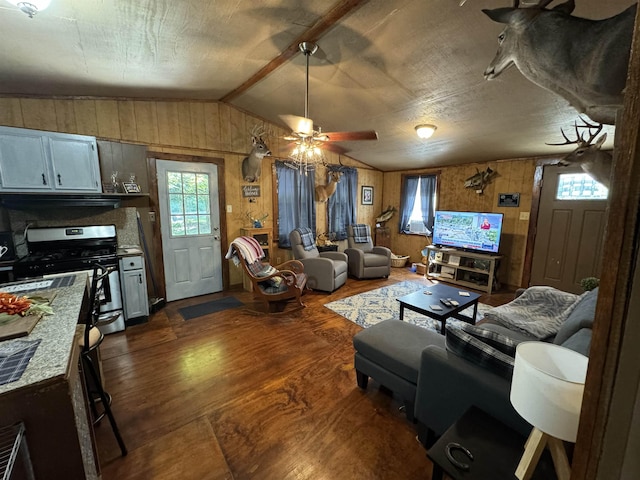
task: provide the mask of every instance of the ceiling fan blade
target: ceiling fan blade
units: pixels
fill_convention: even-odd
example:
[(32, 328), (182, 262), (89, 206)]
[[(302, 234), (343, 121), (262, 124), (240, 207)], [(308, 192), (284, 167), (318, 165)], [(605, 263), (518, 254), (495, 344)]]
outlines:
[(322, 132), (322, 135), (328, 136), (328, 141), (332, 142), (339, 141), (346, 141), (369, 140), (377, 140), (378, 138), (377, 132), (373, 130), (367, 130), (369, 131), (339, 132)]
[(345, 155), (349, 150), (343, 147), (336, 144), (328, 143), (324, 143), (320, 145), (320, 148), (341, 155)]
[(313, 122), (310, 118), (301, 117), (293, 115), (278, 115), (288, 127), (294, 132), (304, 135), (308, 136), (312, 135), (313, 131)]

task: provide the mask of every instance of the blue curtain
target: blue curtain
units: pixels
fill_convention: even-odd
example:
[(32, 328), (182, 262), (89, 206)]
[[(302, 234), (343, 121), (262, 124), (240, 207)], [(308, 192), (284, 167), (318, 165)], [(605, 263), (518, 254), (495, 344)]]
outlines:
[(314, 196), (315, 176), (315, 171), (312, 170), (301, 174), (300, 169), (294, 168), (290, 164), (280, 161), (275, 161), (277, 179), (278, 215), (278, 244), (280, 248), (290, 248), (289, 233), (296, 228), (303, 227), (311, 228), (315, 238), (316, 232), (316, 217)]
[(418, 188), (419, 176), (406, 176), (404, 180), (403, 193), (400, 215), (399, 232), (402, 233), (408, 233), (409, 229), (410, 219), (414, 204)]
[(346, 226), (356, 223), (357, 204), (358, 196), (358, 182), (357, 169), (349, 167), (328, 165), (328, 171), (338, 171), (342, 172), (342, 176), (337, 185), (336, 192), (328, 199), (328, 218), (329, 232), (335, 236), (335, 240), (343, 240), (347, 238)]
[(428, 235), (432, 234), (434, 222), (435, 210), (434, 200), (436, 191), (437, 180), (436, 175), (420, 176), (420, 184), (421, 206), (423, 222), (427, 230)]

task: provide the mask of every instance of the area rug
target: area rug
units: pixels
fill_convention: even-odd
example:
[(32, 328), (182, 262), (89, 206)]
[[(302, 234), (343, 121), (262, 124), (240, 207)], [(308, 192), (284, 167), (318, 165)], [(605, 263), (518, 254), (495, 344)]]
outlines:
[[(353, 322), (365, 328), (369, 327), (384, 320), (391, 319), (399, 319), (400, 306), (396, 299), (425, 288), (425, 284), (411, 281), (404, 281), (399, 283), (366, 292), (325, 304), (326, 307)], [(404, 320), (425, 328), (440, 331), (440, 322), (405, 308), (404, 313)], [(476, 322), (484, 318), (484, 313), (493, 307), (479, 302)], [(470, 307), (460, 312), (464, 315), (471, 317), (474, 309)], [(452, 318), (447, 320), (447, 324), (462, 324), (463, 322)]]
[(180, 308), (179, 312), (185, 321), (209, 314), (245, 305), (244, 303), (232, 296), (214, 300), (191, 306)]

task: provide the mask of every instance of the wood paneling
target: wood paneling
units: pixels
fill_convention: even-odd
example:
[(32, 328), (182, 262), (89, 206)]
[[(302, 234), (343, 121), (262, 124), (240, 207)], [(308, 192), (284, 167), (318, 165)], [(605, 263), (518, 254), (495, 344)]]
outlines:
[[(515, 159), (478, 164), (444, 167), (438, 170), (428, 169), (406, 172), (388, 172), (384, 174), (384, 189), (382, 201), (382, 208), (392, 205), (400, 210), (401, 196), (401, 181), (403, 173), (414, 173), (439, 174), (439, 188), (437, 210), (482, 211), (504, 213), (504, 223), (501, 247), (501, 252), (505, 257), (500, 267), (499, 276), (501, 283), (519, 287), (522, 278), (529, 221), (519, 219), (520, 212), (530, 212), (533, 178), (537, 159)], [(427, 237), (420, 235), (406, 235), (398, 233), (399, 214), (395, 214), (387, 224), (391, 229), (391, 239), (392, 251), (398, 255), (410, 255), (410, 262), (422, 262), (421, 250), (431, 242)], [(482, 171), (489, 167), (499, 174), (485, 188), (483, 194), (477, 194), (474, 189), (464, 188), (464, 181), (478, 171)], [(497, 207), (499, 193), (520, 193), (520, 207)]]

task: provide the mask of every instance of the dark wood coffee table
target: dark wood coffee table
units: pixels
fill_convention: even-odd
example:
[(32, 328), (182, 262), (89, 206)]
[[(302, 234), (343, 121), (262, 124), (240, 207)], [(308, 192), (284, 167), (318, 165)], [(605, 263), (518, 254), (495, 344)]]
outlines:
[[(480, 294), (466, 291), (458, 288), (454, 288), (443, 284), (437, 284), (435, 285), (427, 286), (423, 289), (397, 299), (400, 303), (400, 315), (399, 319), (403, 320), (405, 308), (432, 318), (441, 322), (440, 334), (444, 334), (445, 330), (446, 320), (452, 317), (474, 325), (477, 312), (478, 301)], [(440, 299), (449, 299), (457, 301), (460, 305), (452, 307), (448, 307), (441, 302)], [(473, 316), (470, 317), (460, 314), (461, 311), (473, 305)], [(435, 305), (441, 306), (441, 310), (436, 310), (431, 307)], [(460, 292), (466, 292), (468, 296), (460, 295)]]

